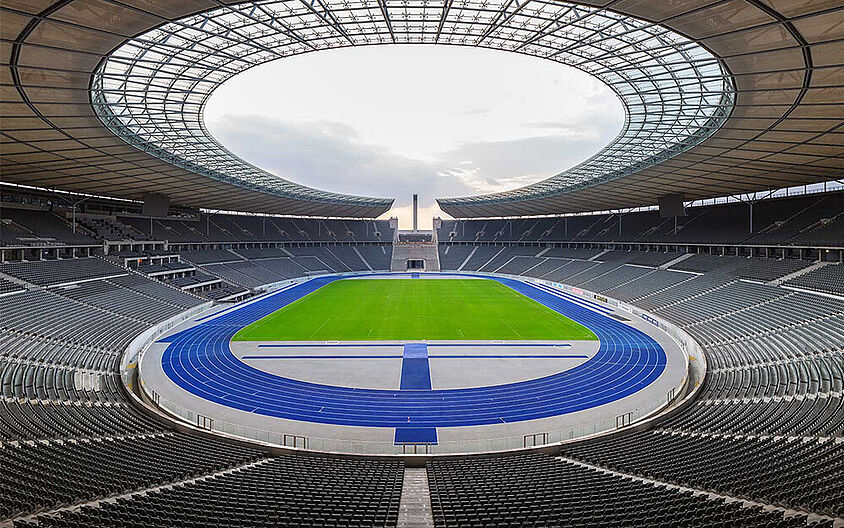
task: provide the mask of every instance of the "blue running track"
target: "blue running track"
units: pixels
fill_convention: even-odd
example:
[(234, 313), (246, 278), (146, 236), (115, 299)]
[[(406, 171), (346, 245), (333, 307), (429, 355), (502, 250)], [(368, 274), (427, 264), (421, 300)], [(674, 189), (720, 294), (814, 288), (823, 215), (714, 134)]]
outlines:
[[(661, 346), (647, 334), (605, 315), (606, 307), (596, 306), (600, 311), (587, 308), (586, 301), (570, 298), (562, 292), (512, 279), (489, 277), (591, 329), (600, 338), (600, 348), (593, 358), (572, 369), (541, 378), (515, 383), (463, 389), (427, 390), (420, 378), (409, 376), (407, 383), (418, 390), (387, 390), (340, 387), (294, 380), (259, 370), (237, 359), (230, 350), (229, 343), (238, 330), (292, 302), (342, 277), (320, 277), (263, 297), (252, 303), (203, 320), (197, 325), (161, 340), (169, 344), (162, 357), (162, 366), (167, 376), (181, 388), (201, 398), (243, 411), (287, 419), (326, 424), (399, 428), (410, 434), (438, 427), (474, 426), (531, 420), (567, 414), (612, 402), (633, 394), (655, 381), (665, 369), (666, 355)], [(412, 347), (405, 354), (420, 354)], [(404, 435), (398, 430), (397, 439)]]

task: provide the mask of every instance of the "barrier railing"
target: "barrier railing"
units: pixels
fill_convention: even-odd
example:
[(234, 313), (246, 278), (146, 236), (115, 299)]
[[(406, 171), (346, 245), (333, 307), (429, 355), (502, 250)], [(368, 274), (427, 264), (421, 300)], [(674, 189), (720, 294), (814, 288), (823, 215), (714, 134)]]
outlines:
[[(513, 450), (548, 445), (627, 427), (658, 412), (666, 403), (659, 400), (621, 415), (578, 424), (574, 426), (534, 433), (493, 438), (440, 441), (435, 444), (401, 444), (353, 439), (324, 438), (281, 430), (270, 430), (226, 421), (216, 417), (212, 419), (182, 406), (153, 391), (147, 391), (150, 398), (162, 410), (187, 423), (207, 430), (279, 446), (325, 452), (364, 454), (407, 454), (411, 453), (440, 454), (455, 454)], [(447, 434), (447, 428), (439, 428), (440, 435)]]
[(120, 370), (122, 383), (128, 388), (131, 388), (131, 384), (144, 351), (156, 338), (180, 324), (191, 318), (211, 309), (214, 305), (210, 300), (197, 306), (193, 307), (149, 328), (134, 338), (132, 342), (127, 347), (121, 359)]

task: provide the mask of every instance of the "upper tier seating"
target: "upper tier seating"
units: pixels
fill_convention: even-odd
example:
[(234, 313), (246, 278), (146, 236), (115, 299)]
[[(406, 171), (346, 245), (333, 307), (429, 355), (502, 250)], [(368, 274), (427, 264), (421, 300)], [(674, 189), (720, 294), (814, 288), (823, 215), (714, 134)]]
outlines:
[(74, 233), (70, 224), (59, 216), (49, 211), (11, 208), (0, 205), (0, 219), (4, 220), (4, 226), (1, 233), (0, 245), (22, 245), (52, 243), (89, 245), (97, 243), (96, 239), (79, 229)]
[(120, 216), (118, 221), (152, 240), (166, 240), (172, 243), (211, 242), (219, 243), (248, 242), (391, 242), (393, 238), (393, 231), (387, 220), (332, 220), (301, 218), (262, 217), (239, 215), (211, 214), (202, 214), (197, 217), (172, 218), (157, 218), (153, 219), (129, 216)]
[(738, 244), (843, 246), (844, 242), (842, 226), (844, 219), (844, 191), (757, 201), (753, 207), (754, 228), (751, 234), (749, 206), (743, 203), (733, 203), (687, 208), (687, 216), (678, 218), (676, 234), (673, 218), (661, 218), (657, 211), (644, 211), (620, 215), (614, 214), (583, 215), (558, 218), (529, 218), (513, 220), (443, 220), (438, 232), (438, 242), (628, 242), (678, 244)]
[(844, 265), (839, 264), (824, 266), (789, 280), (785, 284), (791, 286), (817, 291), (841, 295), (844, 295)]
[(21, 262), (12, 262), (0, 264), (0, 272), (7, 274), (39, 286), (47, 286), (97, 278), (127, 274), (126, 270), (99, 258), (83, 258), (79, 259), (68, 259), (45, 261)]

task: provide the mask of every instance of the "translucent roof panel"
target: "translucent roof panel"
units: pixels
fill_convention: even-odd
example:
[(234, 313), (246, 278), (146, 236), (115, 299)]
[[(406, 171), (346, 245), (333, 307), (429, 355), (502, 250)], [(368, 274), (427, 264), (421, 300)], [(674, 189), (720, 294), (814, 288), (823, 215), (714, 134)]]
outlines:
[(585, 162), (533, 185), (501, 193), (439, 200), (444, 207), (491, 204), (528, 200), (574, 191), (629, 175), (685, 152), (716, 132), (733, 111), (735, 96), (733, 79), (721, 61), (698, 44), (662, 26), (608, 10), (563, 2), (499, 0), (490, 1), (454, 0), (356, 0), (303, 2), (299, 1), (257, 1), (222, 7), (164, 24), (124, 43), (110, 54), (96, 70), (91, 87), (93, 107), (104, 124), (126, 142), (175, 165), (221, 181), (280, 196), (329, 203), (372, 206), (389, 205), (390, 200), (352, 196), (312, 189), (258, 169), (233, 154), (212, 138), (204, 126), (202, 112), (210, 93), (228, 78), (254, 65), (302, 53), (340, 47), (381, 44), (445, 44), (492, 48), (530, 55), (578, 68), (601, 79), (620, 97), (627, 115), (621, 132), (608, 146)]

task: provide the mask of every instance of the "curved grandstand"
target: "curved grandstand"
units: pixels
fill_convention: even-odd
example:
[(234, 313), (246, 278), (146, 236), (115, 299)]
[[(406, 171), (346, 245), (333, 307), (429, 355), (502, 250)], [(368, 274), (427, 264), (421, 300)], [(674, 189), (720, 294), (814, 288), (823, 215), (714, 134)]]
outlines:
[[(33, 2), (0, 0), (5, 45), (0, 224), (0, 527), (165, 526), (474, 527), (631, 526), (844, 527), (844, 208), (842, 140), (842, 2), (699, 1), (525, 2), (211, 2), (70, 0)], [(439, 200), (456, 219), (436, 219), (431, 233), (400, 234), (396, 220), (375, 220), (393, 201), (313, 190), (251, 166), (211, 138), (202, 124), (202, 106), (217, 85), (246, 68), (284, 56), (337, 47), (392, 43), (482, 46), (532, 55), (589, 71), (613, 88), (628, 110), (623, 132), (597, 156), (535, 185), (498, 194)], [(755, 191), (738, 200), (694, 201)]]

